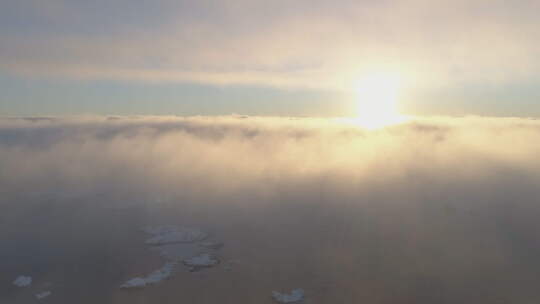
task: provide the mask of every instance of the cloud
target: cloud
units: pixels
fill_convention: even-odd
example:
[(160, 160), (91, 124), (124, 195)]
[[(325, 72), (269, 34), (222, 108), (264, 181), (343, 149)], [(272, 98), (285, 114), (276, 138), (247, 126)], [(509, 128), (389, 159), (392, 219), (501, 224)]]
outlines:
[[(440, 118), (422, 119), (378, 130), (367, 131), (345, 121), (313, 118), (209, 117), (113, 117), (47, 118), (13, 118), (0, 120), (0, 184), (2, 191), (2, 207), (18, 219), (23, 215), (55, 211), (54, 206), (71, 206), (83, 215), (84, 223), (123, 219), (122, 230), (145, 225), (145, 217), (170, 219), (175, 214), (188, 222), (215, 228), (224, 236), (228, 247), (245, 249), (244, 265), (257, 265), (256, 277), (260, 280), (279, 280), (280, 273), (306, 288), (311, 296), (325, 301), (335, 297), (381, 299), (381, 303), (411, 302), (428, 303), (432, 300), (466, 303), (495, 299), (530, 299), (536, 296), (536, 284), (522, 284), (525, 277), (535, 283), (540, 250), (538, 230), (540, 167), (540, 122), (536, 120), (505, 118)], [(143, 209), (119, 209), (121, 213), (103, 214), (94, 210), (111, 205), (127, 206), (144, 201)], [(332, 282), (324, 293), (314, 293), (321, 288)], [(358, 286), (343, 294), (351, 284)]]
[[(33, 75), (53, 75), (80, 78), (133, 80), (147, 82), (194, 82), (216, 84), (253, 84), (283, 87), (348, 88), (356, 79), (373, 70), (388, 70), (401, 72), (411, 81), (411, 85), (443, 86), (448, 83), (485, 83), (518, 82), (536, 75), (538, 68), (536, 57), (540, 46), (533, 38), (539, 23), (533, 12), (539, 9), (537, 1), (519, 1), (510, 6), (504, 1), (384, 1), (362, 2), (345, 0), (338, 3), (323, 1), (274, 1), (270, 3), (265, 1), (161, 1), (152, 5), (120, 1), (106, 5), (98, 1), (94, 5), (83, 1), (51, 1), (46, 4), (33, 1), (4, 5), (4, 29), (0, 34), (4, 42), (0, 50), (0, 65), (10, 71)], [(17, 27), (24, 17), (28, 17), (24, 25)]]
[(118, 182), (140, 189), (182, 186), (183, 194), (186, 189), (198, 193), (209, 187), (227, 193), (237, 192), (272, 193), (285, 184), (329, 182), (329, 186), (350, 191), (376, 183), (406, 185), (422, 179), (440, 183), (461, 181), (481, 182), (503, 180), (509, 176), (495, 174), (508, 170), (514, 173), (536, 176), (539, 167), (534, 160), (539, 151), (535, 143), (539, 135), (540, 125), (536, 120), (474, 118), (452, 119), (423, 119), (381, 130), (368, 132), (345, 121), (308, 118), (267, 118), (228, 116), (222, 117), (116, 117), (102, 118), (35, 118), (3, 119), (0, 137), (0, 151), (2, 167), (1, 183), (13, 187), (25, 186), (30, 182), (47, 187), (50, 180), (45, 177), (52, 174), (59, 185), (74, 183), (78, 185), (99, 187)]

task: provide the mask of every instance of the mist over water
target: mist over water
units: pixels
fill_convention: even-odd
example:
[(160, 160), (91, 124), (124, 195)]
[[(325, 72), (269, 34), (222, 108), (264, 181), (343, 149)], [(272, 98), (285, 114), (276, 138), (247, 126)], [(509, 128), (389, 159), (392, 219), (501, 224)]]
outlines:
[[(527, 119), (470, 117), (419, 119), (377, 130), (367, 130), (343, 120), (310, 118), (273, 118), (227, 116), (219, 117), (153, 117), (7, 118), (0, 120), (0, 240), (0, 303), (27, 303), (34, 300), (33, 294), (45, 288), (53, 290), (57, 303), (179, 303), (271, 303), (270, 291), (304, 288), (307, 303), (527, 303), (540, 299), (538, 288), (540, 245), (540, 161), (540, 121)], [(156, 268), (160, 263), (141, 243), (140, 227), (154, 224), (174, 224), (199, 227), (224, 240), (223, 259), (239, 261), (230, 273), (218, 267), (196, 275), (183, 272), (157, 286), (130, 293), (117, 288), (127, 278)], [(33, 275), (33, 289), (18, 289), (10, 283), (19, 274)]]

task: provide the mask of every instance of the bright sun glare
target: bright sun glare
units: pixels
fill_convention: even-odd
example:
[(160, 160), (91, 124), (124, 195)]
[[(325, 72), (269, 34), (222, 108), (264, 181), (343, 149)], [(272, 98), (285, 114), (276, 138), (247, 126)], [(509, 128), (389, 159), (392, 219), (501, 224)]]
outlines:
[(403, 85), (399, 76), (383, 74), (373, 74), (358, 81), (356, 89), (358, 105), (356, 123), (364, 127), (372, 129), (402, 122), (406, 117), (400, 114), (397, 108), (398, 104), (400, 90)]

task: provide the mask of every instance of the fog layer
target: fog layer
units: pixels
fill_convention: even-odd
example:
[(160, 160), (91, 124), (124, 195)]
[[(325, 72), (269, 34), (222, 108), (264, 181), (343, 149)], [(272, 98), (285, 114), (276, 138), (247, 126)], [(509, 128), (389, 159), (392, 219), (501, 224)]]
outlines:
[(486, 187), (492, 187), (490, 195), (502, 190), (505, 196), (514, 191), (527, 197), (523, 191), (533, 191), (540, 172), (540, 164), (537, 160), (540, 150), (540, 123), (534, 120), (473, 118), (421, 120), (373, 131), (366, 131), (352, 121), (282, 118), (232, 117), (157, 118), (151, 117), (127, 118), (119, 117), (68, 119), (4, 119), (0, 126), (0, 184), (5, 191), (46, 191), (59, 186), (65, 191), (100, 191), (109, 189), (155, 191), (160, 194), (173, 195), (181, 194), (194, 199), (227, 203), (233, 195), (248, 199), (264, 197), (270, 199), (283, 192), (309, 199), (323, 191), (329, 196), (329, 204), (367, 194), (423, 195), (443, 192), (452, 196), (486, 194)]
[(521, 300), (540, 299), (536, 286), (540, 251), (540, 188), (540, 121), (507, 118), (444, 118), (420, 119), (378, 130), (365, 130), (350, 120), (305, 118), (266, 118), (229, 116), (225, 117), (139, 117), (23, 118), (3, 119), (0, 123), (0, 186), (4, 211), (36, 198), (61, 197), (75, 208), (80, 197), (90, 198), (90, 205), (122, 207), (141, 201), (147, 211), (167, 205), (168, 213), (181, 213), (185, 221), (198, 221), (247, 247), (245, 259), (259, 267), (247, 281), (267, 280), (276, 287), (282, 282), (293, 282), (291, 288), (303, 287), (313, 303), (350, 303), (365, 300), (375, 303), (430, 303)]

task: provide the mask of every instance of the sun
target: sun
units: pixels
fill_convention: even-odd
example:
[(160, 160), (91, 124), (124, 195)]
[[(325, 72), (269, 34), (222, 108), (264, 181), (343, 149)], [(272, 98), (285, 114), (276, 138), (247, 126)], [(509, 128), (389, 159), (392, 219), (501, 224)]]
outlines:
[(399, 94), (402, 87), (402, 82), (399, 76), (388, 74), (378, 73), (359, 79), (356, 86), (357, 110), (357, 118), (354, 120), (361, 126), (372, 129), (379, 128), (389, 125), (398, 123), (404, 121), (404, 116), (399, 113), (398, 108)]

